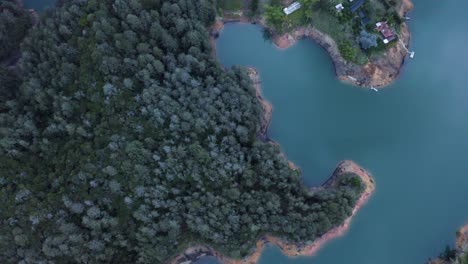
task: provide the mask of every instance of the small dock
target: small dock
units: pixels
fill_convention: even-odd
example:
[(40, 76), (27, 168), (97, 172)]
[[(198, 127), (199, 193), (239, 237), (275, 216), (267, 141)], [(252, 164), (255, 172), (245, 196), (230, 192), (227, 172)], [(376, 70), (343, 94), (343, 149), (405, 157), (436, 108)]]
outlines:
[(415, 51), (410, 51), (403, 42), (400, 36), (398, 36), (399, 42), (409, 55), (410, 58), (413, 59), (415, 55)]

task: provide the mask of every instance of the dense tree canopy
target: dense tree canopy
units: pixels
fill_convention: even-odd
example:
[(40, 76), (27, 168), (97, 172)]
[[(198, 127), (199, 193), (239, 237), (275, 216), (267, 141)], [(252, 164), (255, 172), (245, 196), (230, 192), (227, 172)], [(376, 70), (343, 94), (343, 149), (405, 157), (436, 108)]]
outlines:
[(0, 62), (3, 60), (13, 52), (19, 48), (19, 45), (26, 33), (28, 28), (32, 26), (32, 21), (29, 12), (23, 9), (17, 4), (15, 0), (0, 0)]
[(311, 241), (348, 217), (362, 189), (352, 174), (335, 187), (310, 192), (302, 186), (298, 171), (292, 170), (276, 145), (258, 140), (262, 110), (247, 74), (239, 68), (224, 71), (212, 57), (206, 27), (212, 23), (215, 15), (212, 0), (70, 0), (46, 17), (37, 28), (33, 29), (23, 43), (20, 80), (14, 79), (0, 83), (8, 83), (9, 91), (0, 93), (0, 200), (0, 258), (4, 263), (52, 261), (59, 263), (160, 263), (169, 259), (181, 249), (195, 242), (206, 243), (233, 257), (248, 254), (260, 234), (271, 233), (292, 241)]

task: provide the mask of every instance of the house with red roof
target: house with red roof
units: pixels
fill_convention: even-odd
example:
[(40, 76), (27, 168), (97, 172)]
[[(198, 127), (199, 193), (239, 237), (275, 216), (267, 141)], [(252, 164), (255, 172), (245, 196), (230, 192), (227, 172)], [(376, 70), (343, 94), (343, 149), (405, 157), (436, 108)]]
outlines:
[(376, 24), (376, 30), (380, 32), (384, 38), (383, 42), (386, 44), (396, 39), (397, 36), (396, 35), (392, 29), (390, 27), (387, 22), (379, 22), (377, 23)]

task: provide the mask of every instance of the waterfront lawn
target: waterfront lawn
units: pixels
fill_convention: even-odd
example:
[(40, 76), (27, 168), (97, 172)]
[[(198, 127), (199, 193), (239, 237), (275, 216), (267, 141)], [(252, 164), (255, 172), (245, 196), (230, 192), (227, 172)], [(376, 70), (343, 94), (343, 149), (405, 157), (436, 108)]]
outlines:
[(339, 47), (347, 47), (344, 49), (348, 51), (346, 55), (344, 54), (344, 50), (340, 48), (340, 52), (345, 59), (349, 61), (353, 62), (359, 65), (365, 64), (368, 60), (366, 53), (362, 50), (357, 42), (352, 23), (344, 23), (339, 20), (337, 16), (333, 15), (328, 11), (321, 9), (317, 9), (313, 12), (312, 19), (312, 24), (320, 31), (332, 37), (339, 44)]
[(291, 27), (295, 27), (305, 25), (307, 22), (306, 14), (306, 10), (304, 9), (300, 9), (296, 11), (288, 16), (287, 15), (287, 20)]
[(312, 23), (317, 29), (326, 34), (332, 37), (337, 42), (347, 39), (351, 36), (346, 33), (351, 31), (349, 24), (344, 24), (339, 22), (337, 17), (332, 15), (330, 12), (320, 9), (316, 9), (313, 13)]

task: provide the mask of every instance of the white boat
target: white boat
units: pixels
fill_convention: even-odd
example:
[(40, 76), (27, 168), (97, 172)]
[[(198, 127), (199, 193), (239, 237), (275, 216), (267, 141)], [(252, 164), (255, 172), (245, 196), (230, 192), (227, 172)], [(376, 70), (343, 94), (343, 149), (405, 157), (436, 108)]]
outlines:
[(415, 54), (415, 52), (413, 51), (411, 52), (410, 53), (410, 58), (414, 58)]
[(378, 92), (378, 89), (374, 88), (376, 87), (372, 87), (370, 88), (376, 92)]

